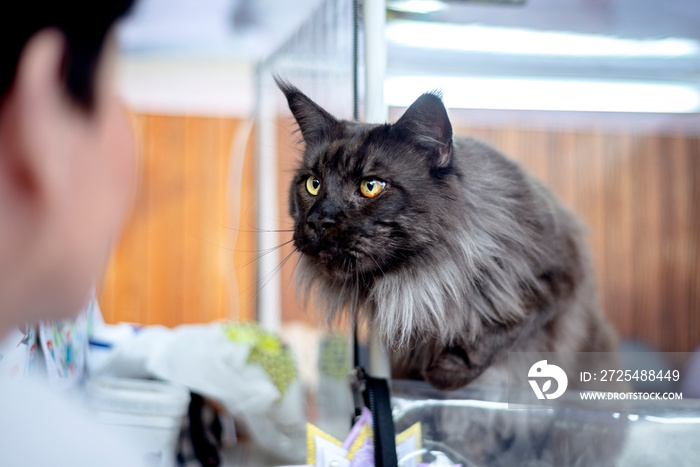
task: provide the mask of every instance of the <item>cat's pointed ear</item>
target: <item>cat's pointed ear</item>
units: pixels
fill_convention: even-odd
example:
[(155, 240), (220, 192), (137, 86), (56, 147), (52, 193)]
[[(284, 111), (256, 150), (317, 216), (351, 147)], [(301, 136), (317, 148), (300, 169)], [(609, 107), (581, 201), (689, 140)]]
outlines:
[(452, 127), (439, 92), (430, 92), (422, 95), (412, 104), (398, 121), (392, 127), (401, 137), (408, 138), (419, 146), (431, 150), (434, 154), (433, 164), (438, 167), (445, 167), (451, 163), (453, 148), (453, 138)]
[(297, 88), (285, 80), (278, 76), (274, 76), (275, 81), (280, 89), (284, 94), (288, 102), (289, 107), (298, 125), (304, 140), (307, 144), (317, 142), (322, 140), (328, 135), (330, 131), (338, 122), (334, 117), (305, 95)]

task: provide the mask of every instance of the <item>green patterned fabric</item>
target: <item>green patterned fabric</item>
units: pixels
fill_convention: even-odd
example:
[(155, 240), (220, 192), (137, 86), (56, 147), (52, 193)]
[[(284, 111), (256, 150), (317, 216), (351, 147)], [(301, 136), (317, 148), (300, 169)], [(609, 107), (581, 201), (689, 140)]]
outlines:
[(282, 396), (292, 382), (296, 379), (297, 375), (295, 366), (291, 352), (276, 335), (264, 329), (256, 323), (248, 322), (232, 322), (224, 325), (223, 329), (228, 338), (236, 343), (250, 346), (250, 351), (246, 363), (260, 365), (277, 388)]
[(322, 343), (321, 348), (319, 365), (320, 373), (337, 380), (347, 380), (350, 369), (350, 362), (349, 343), (346, 335), (335, 333), (327, 336)]

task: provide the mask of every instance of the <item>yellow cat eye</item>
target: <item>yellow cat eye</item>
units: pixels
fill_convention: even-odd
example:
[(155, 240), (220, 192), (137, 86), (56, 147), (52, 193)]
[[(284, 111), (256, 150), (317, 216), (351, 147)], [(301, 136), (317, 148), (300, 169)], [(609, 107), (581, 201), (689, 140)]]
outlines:
[(318, 193), (320, 189), (321, 183), (315, 176), (312, 175), (307, 178), (306, 183), (306, 188), (309, 193), (315, 197)]
[(375, 197), (381, 193), (385, 187), (386, 183), (375, 179), (364, 179), (360, 184), (360, 192), (363, 196), (367, 198), (371, 198)]

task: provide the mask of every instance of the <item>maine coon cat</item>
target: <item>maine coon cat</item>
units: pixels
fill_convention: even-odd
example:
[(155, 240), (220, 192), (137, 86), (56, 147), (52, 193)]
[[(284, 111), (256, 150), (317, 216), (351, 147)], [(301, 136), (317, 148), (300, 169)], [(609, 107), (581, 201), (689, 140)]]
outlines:
[(304, 296), (313, 295), (331, 318), (345, 311), (357, 319), (364, 316), (392, 351), (394, 376), (424, 379), (438, 389), (456, 389), (480, 377), (489, 382), (503, 382), (505, 354), (510, 351), (575, 352), (605, 352), (615, 350), (615, 337), (599, 310), (582, 224), (552, 193), (505, 156), (475, 139), (453, 137), (452, 127), (439, 93), (427, 93), (419, 97), (395, 124), (364, 124), (336, 119), (290, 83), (277, 79), (301, 132), (305, 146), (303, 158), (291, 185), (289, 207), (294, 223), (293, 242), (300, 256), (298, 279)]

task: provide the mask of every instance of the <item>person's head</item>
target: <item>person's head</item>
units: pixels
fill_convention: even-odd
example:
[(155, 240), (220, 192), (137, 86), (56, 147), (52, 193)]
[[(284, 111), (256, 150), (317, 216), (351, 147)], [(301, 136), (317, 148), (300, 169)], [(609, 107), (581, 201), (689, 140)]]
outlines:
[(129, 7), (132, 0), (37, 0), (23, 0), (4, 7), (0, 13), (0, 335), (13, 324), (45, 318), (61, 318), (77, 312), (87, 297), (92, 281), (98, 278), (108, 256), (110, 244), (124, 217), (135, 179), (135, 147), (129, 119), (113, 95), (114, 60), (116, 52), (111, 26)]

